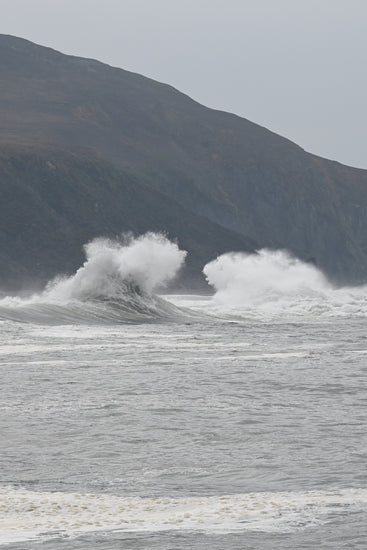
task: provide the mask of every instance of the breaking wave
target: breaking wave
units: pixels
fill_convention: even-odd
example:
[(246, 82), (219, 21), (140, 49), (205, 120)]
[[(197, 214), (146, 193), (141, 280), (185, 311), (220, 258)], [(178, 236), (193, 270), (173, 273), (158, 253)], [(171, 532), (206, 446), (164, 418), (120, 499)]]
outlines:
[(203, 271), (209, 284), (217, 291), (209, 306), (217, 315), (229, 314), (247, 318), (274, 319), (296, 317), (363, 317), (367, 316), (367, 286), (335, 288), (314, 265), (300, 261), (284, 251), (274, 251), (263, 249), (256, 254), (232, 253), (222, 255), (205, 266)]
[(84, 246), (86, 260), (83, 266), (71, 277), (59, 277), (50, 282), (42, 293), (33, 295), (29, 298), (9, 297), (0, 300), (0, 318), (26, 322), (61, 324), (84, 322), (89, 324), (137, 322), (173, 318), (182, 315), (179, 309), (156, 295), (155, 291), (163, 288), (169, 281), (175, 277), (185, 260), (186, 252), (179, 249), (177, 245), (160, 234), (148, 233), (137, 238), (126, 237), (123, 243), (105, 239), (96, 239)]
[(203, 272), (209, 285), (215, 289), (214, 297), (181, 296), (162, 298), (155, 293), (164, 289), (165, 285), (175, 277), (183, 264), (187, 253), (161, 234), (149, 233), (138, 237), (125, 236), (123, 243), (106, 239), (96, 239), (84, 246), (86, 262), (72, 277), (59, 277), (50, 282), (44, 291), (25, 299), (18, 297), (7, 297), (0, 299), (0, 319), (47, 324), (104, 324), (147, 322), (178, 319), (191, 316), (249, 319), (264, 321), (298, 319), (325, 319), (337, 317), (367, 317), (367, 286), (335, 288), (313, 264), (302, 262), (283, 250), (275, 251), (264, 249), (255, 254), (233, 253), (224, 254), (205, 265)]

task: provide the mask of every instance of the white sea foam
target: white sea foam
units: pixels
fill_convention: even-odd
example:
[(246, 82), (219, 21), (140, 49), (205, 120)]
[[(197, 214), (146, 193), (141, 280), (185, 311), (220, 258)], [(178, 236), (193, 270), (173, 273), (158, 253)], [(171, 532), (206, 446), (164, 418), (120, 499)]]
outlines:
[(315, 266), (298, 260), (284, 251), (274, 251), (263, 249), (256, 254), (232, 253), (223, 255), (206, 265), (203, 271), (209, 284), (217, 291), (208, 308), (219, 315), (228, 313), (242, 317), (267, 319), (297, 317), (332, 317), (367, 316), (367, 286), (351, 288), (334, 288)]
[(32, 492), (27, 490), (5, 487), (0, 490), (0, 513), (1, 521), (0, 542), (4, 543), (39, 538), (48, 538), (62, 534), (74, 536), (86, 531), (113, 530), (132, 532), (146, 532), (176, 530), (203, 531), (215, 533), (224, 533), (247, 530), (269, 532), (289, 532), (323, 523), (330, 514), (363, 509), (367, 503), (367, 489), (347, 489), (328, 491), (255, 493), (244, 494), (181, 498), (144, 498), (89, 494)]

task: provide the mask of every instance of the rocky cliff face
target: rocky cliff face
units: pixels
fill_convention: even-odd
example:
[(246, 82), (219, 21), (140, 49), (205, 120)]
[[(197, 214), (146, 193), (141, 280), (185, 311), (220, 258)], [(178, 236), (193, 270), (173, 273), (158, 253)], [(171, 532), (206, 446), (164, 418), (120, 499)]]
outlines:
[[(202, 223), (206, 219), (231, 231), (231, 235), (240, 234), (260, 246), (286, 248), (301, 258), (313, 261), (335, 281), (353, 283), (365, 281), (367, 277), (367, 171), (354, 169), (308, 154), (295, 144), (257, 125), (236, 116), (206, 108), (171, 87), (123, 70), (110, 67), (96, 61), (67, 56), (18, 38), (0, 35), (0, 116), (2, 121), (0, 141), (18, 145), (48, 148), (73, 148), (74, 152), (87, 149), (125, 173), (131, 174), (148, 189), (165, 195)], [(225, 247), (232, 248), (230, 241)]]

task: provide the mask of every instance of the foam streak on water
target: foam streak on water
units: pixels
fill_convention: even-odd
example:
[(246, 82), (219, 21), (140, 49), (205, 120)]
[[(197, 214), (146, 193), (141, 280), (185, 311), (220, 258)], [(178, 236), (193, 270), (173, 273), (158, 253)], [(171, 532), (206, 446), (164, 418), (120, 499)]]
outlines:
[(61, 531), (72, 536), (84, 531), (115, 530), (134, 532), (147, 532), (177, 530), (204, 531), (222, 533), (238, 531), (287, 532), (323, 523), (332, 513), (363, 509), (367, 503), (367, 490), (347, 489), (339, 491), (327, 491), (260, 493), (183, 498), (125, 498), (109, 495), (66, 493), (39, 493), (19, 489), (3, 488), (0, 492), (0, 508), (1, 542), (11, 542), (41, 537), (46, 538), (56, 531), (59, 537)]

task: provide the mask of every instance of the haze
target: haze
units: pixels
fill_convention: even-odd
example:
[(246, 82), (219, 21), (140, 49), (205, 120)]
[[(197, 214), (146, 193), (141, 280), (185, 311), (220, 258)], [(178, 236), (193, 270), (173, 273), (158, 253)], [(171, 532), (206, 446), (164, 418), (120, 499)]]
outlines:
[(207, 106), (236, 113), (287, 137), (312, 153), (358, 167), (367, 168), (365, 145), (367, 138), (367, 126), (365, 102), (367, 84), (366, 67), (366, 34), (367, 2), (363, 0), (191, 0), (31, 0), (2, 0), (0, 33), (19, 36), (70, 54), (93, 58), (170, 84)]

